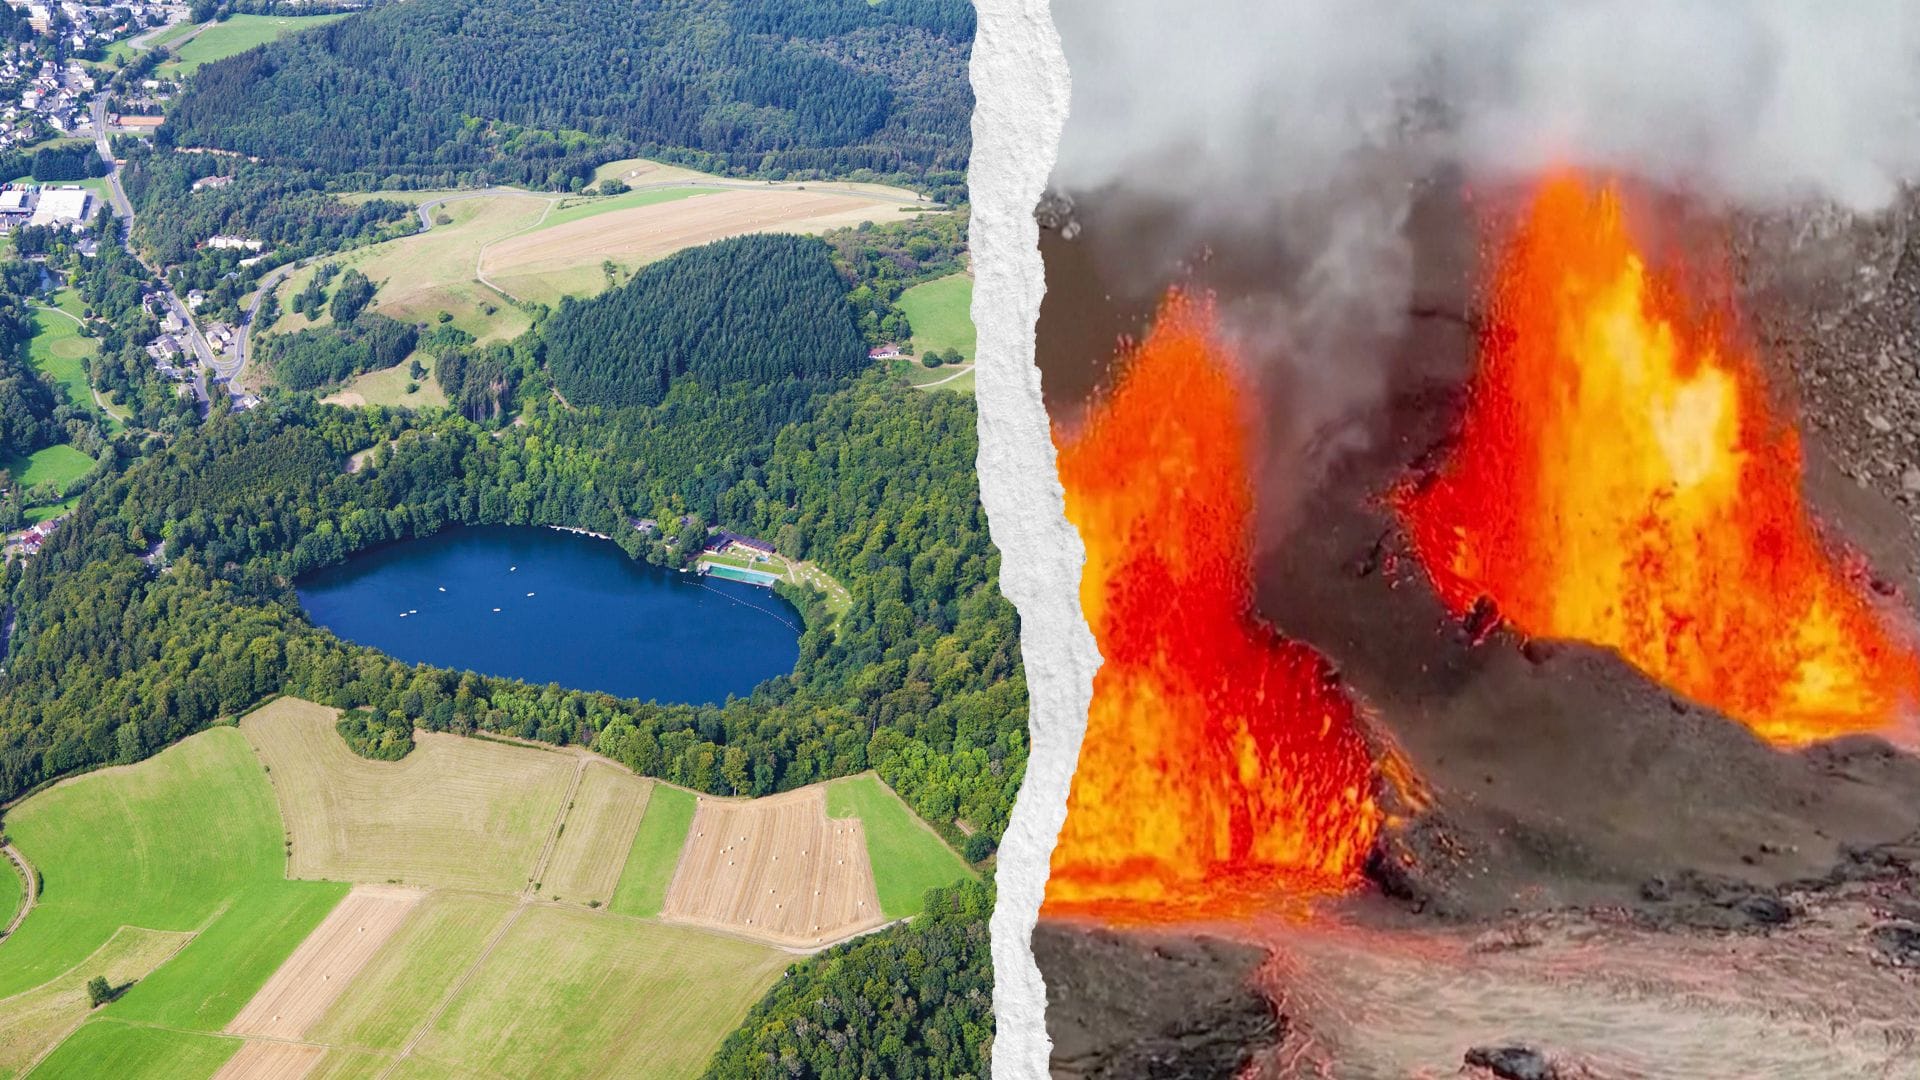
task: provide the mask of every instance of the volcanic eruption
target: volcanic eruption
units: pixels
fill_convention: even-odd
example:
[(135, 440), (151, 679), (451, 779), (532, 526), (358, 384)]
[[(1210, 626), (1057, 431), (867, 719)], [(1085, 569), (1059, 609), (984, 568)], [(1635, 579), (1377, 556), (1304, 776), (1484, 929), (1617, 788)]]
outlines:
[(1079, 529), (1088, 550), (1080, 597), (1102, 657), (1064, 827), (1053, 852), (1046, 902), (1049, 913), (1083, 913), (1118, 922), (1232, 912), (1273, 898), (1326, 893), (1354, 885), (1382, 820), (1373, 797), (1374, 767), (1352, 703), (1328, 663), (1308, 646), (1282, 638), (1253, 614), (1250, 581), (1253, 501), (1242, 390), (1227, 349), (1212, 329), (1211, 306), (1177, 292), (1169, 293), (1145, 342), (1121, 359), (1121, 374), (1075, 431), (1056, 434), (1067, 517)]
[(1438, 471), (1402, 487), (1393, 500), (1441, 600), (1462, 616), (1492, 608), (1519, 632), (1608, 646), (1653, 678), (1736, 719), (1775, 745), (1796, 746), (1849, 733), (1887, 731), (1920, 696), (1920, 660), (1825, 543), (1801, 493), (1802, 454), (1796, 429), (1775, 408), (1716, 268), (1655, 264), (1640, 250), (1619, 186), (1561, 172), (1541, 182), (1526, 213), (1499, 250), (1488, 293), (1477, 371), (1456, 440)]

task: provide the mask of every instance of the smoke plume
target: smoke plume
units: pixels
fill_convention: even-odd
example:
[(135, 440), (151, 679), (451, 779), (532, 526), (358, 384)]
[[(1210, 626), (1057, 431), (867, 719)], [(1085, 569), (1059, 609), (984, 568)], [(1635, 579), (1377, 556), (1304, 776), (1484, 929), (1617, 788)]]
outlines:
[(1140, 197), (1173, 217), (1128, 240), (1144, 275), (1200, 245), (1271, 244), (1283, 269), (1268, 284), (1221, 298), (1229, 328), (1288, 407), (1268, 412), (1270, 453), (1286, 458), (1295, 477), (1366, 434), (1361, 419), (1383, 396), (1394, 339), (1404, 331), (1415, 278), (1405, 226), (1422, 186), (1441, 176), (1494, 186), (1556, 164), (1602, 169), (1673, 187), (1710, 206), (1768, 211), (1817, 202), (1864, 214), (1886, 208), (1920, 171), (1920, 4), (1884, 0), (1488, 0), (1199, 0), (1055, 0), (1054, 13), (1074, 85), (1052, 186), (1073, 198)]

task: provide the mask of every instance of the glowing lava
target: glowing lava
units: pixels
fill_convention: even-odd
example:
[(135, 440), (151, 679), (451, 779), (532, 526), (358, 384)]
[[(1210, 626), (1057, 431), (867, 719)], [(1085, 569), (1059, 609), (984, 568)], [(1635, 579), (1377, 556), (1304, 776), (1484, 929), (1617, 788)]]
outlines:
[(1755, 356), (1740, 338), (1726, 289), (1691, 297), (1685, 269), (1651, 267), (1637, 248), (1617, 189), (1565, 174), (1545, 181), (1499, 255), (1476, 377), (1457, 442), (1438, 474), (1394, 497), (1416, 549), (1444, 602), (1464, 614), (1486, 599), (1520, 632), (1608, 645), (1657, 680), (1748, 725), (1776, 745), (1799, 745), (1840, 734), (1884, 729), (1910, 708), (1920, 687), (1920, 661), (1825, 548), (1800, 492), (1802, 453), (1795, 428), (1772, 410)]
[(1210, 326), (1211, 309), (1175, 294), (1169, 297), (1148, 340), (1124, 361), (1121, 377), (1076, 433), (1058, 435), (1066, 511), (1088, 548), (1081, 602), (1103, 657), (1063, 829), (1054, 852), (1045, 908), (1125, 921), (1232, 913), (1277, 895), (1300, 896), (1343, 889), (1354, 883), (1380, 824), (1372, 794), (1373, 766), (1352, 706), (1327, 663), (1309, 647), (1282, 639), (1252, 613), (1250, 533), (1253, 505), (1240, 387)]

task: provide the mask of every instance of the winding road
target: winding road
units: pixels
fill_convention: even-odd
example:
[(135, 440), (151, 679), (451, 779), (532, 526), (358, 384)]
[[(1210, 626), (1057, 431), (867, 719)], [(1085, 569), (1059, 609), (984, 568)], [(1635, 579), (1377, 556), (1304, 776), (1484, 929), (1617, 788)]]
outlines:
[(13, 845), (7, 845), (0, 850), (15, 866), (25, 882), (24, 897), (17, 912), (12, 916), (0, 938), (10, 936), (18, 927), (36, 904), (38, 899), (38, 876), (24, 856)]

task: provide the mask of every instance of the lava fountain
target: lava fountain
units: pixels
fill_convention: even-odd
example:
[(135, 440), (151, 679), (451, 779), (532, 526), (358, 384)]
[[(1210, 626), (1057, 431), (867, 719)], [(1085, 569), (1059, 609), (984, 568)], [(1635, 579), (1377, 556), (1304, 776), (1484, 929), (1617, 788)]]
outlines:
[(1253, 498), (1241, 385), (1213, 328), (1211, 307), (1175, 292), (1168, 296), (1146, 341), (1122, 360), (1120, 376), (1074, 432), (1056, 432), (1067, 513), (1088, 550), (1081, 588), (1082, 607), (1103, 656), (1045, 898), (1049, 914), (1089, 914), (1115, 923), (1232, 914), (1275, 898), (1330, 893), (1355, 884), (1381, 822), (1373, 797), (1374, 767), (1353, 706), (1328, 663), (1307, 646), (1281, 638), (1253, 612), (1250, 580)]
[(1681, 266), (1654, 266), (1640, 253), (1618, 187), (1565, 173), (1545, 180), (1498, 253), (1475, 377), (1456, 442), (1437, 472), (1399, 488), (1393, 502), (1442, 601), (1463, 616), (1490, 601), (1502, 618), (1523, 634), (1580, 640), (1610, 647), (1653, 678), (1746, 724), (1774, 745), (1795, 746), (1848, 733), (1886, 730), (1912, 706), (1920, 689), (1920, 660), (1823, 543), (1801, 493), (1801, 448), (1794, 426), (1774, 410), (1752, 347), (1740, 337), (1729, 287), (1701, 284)]

